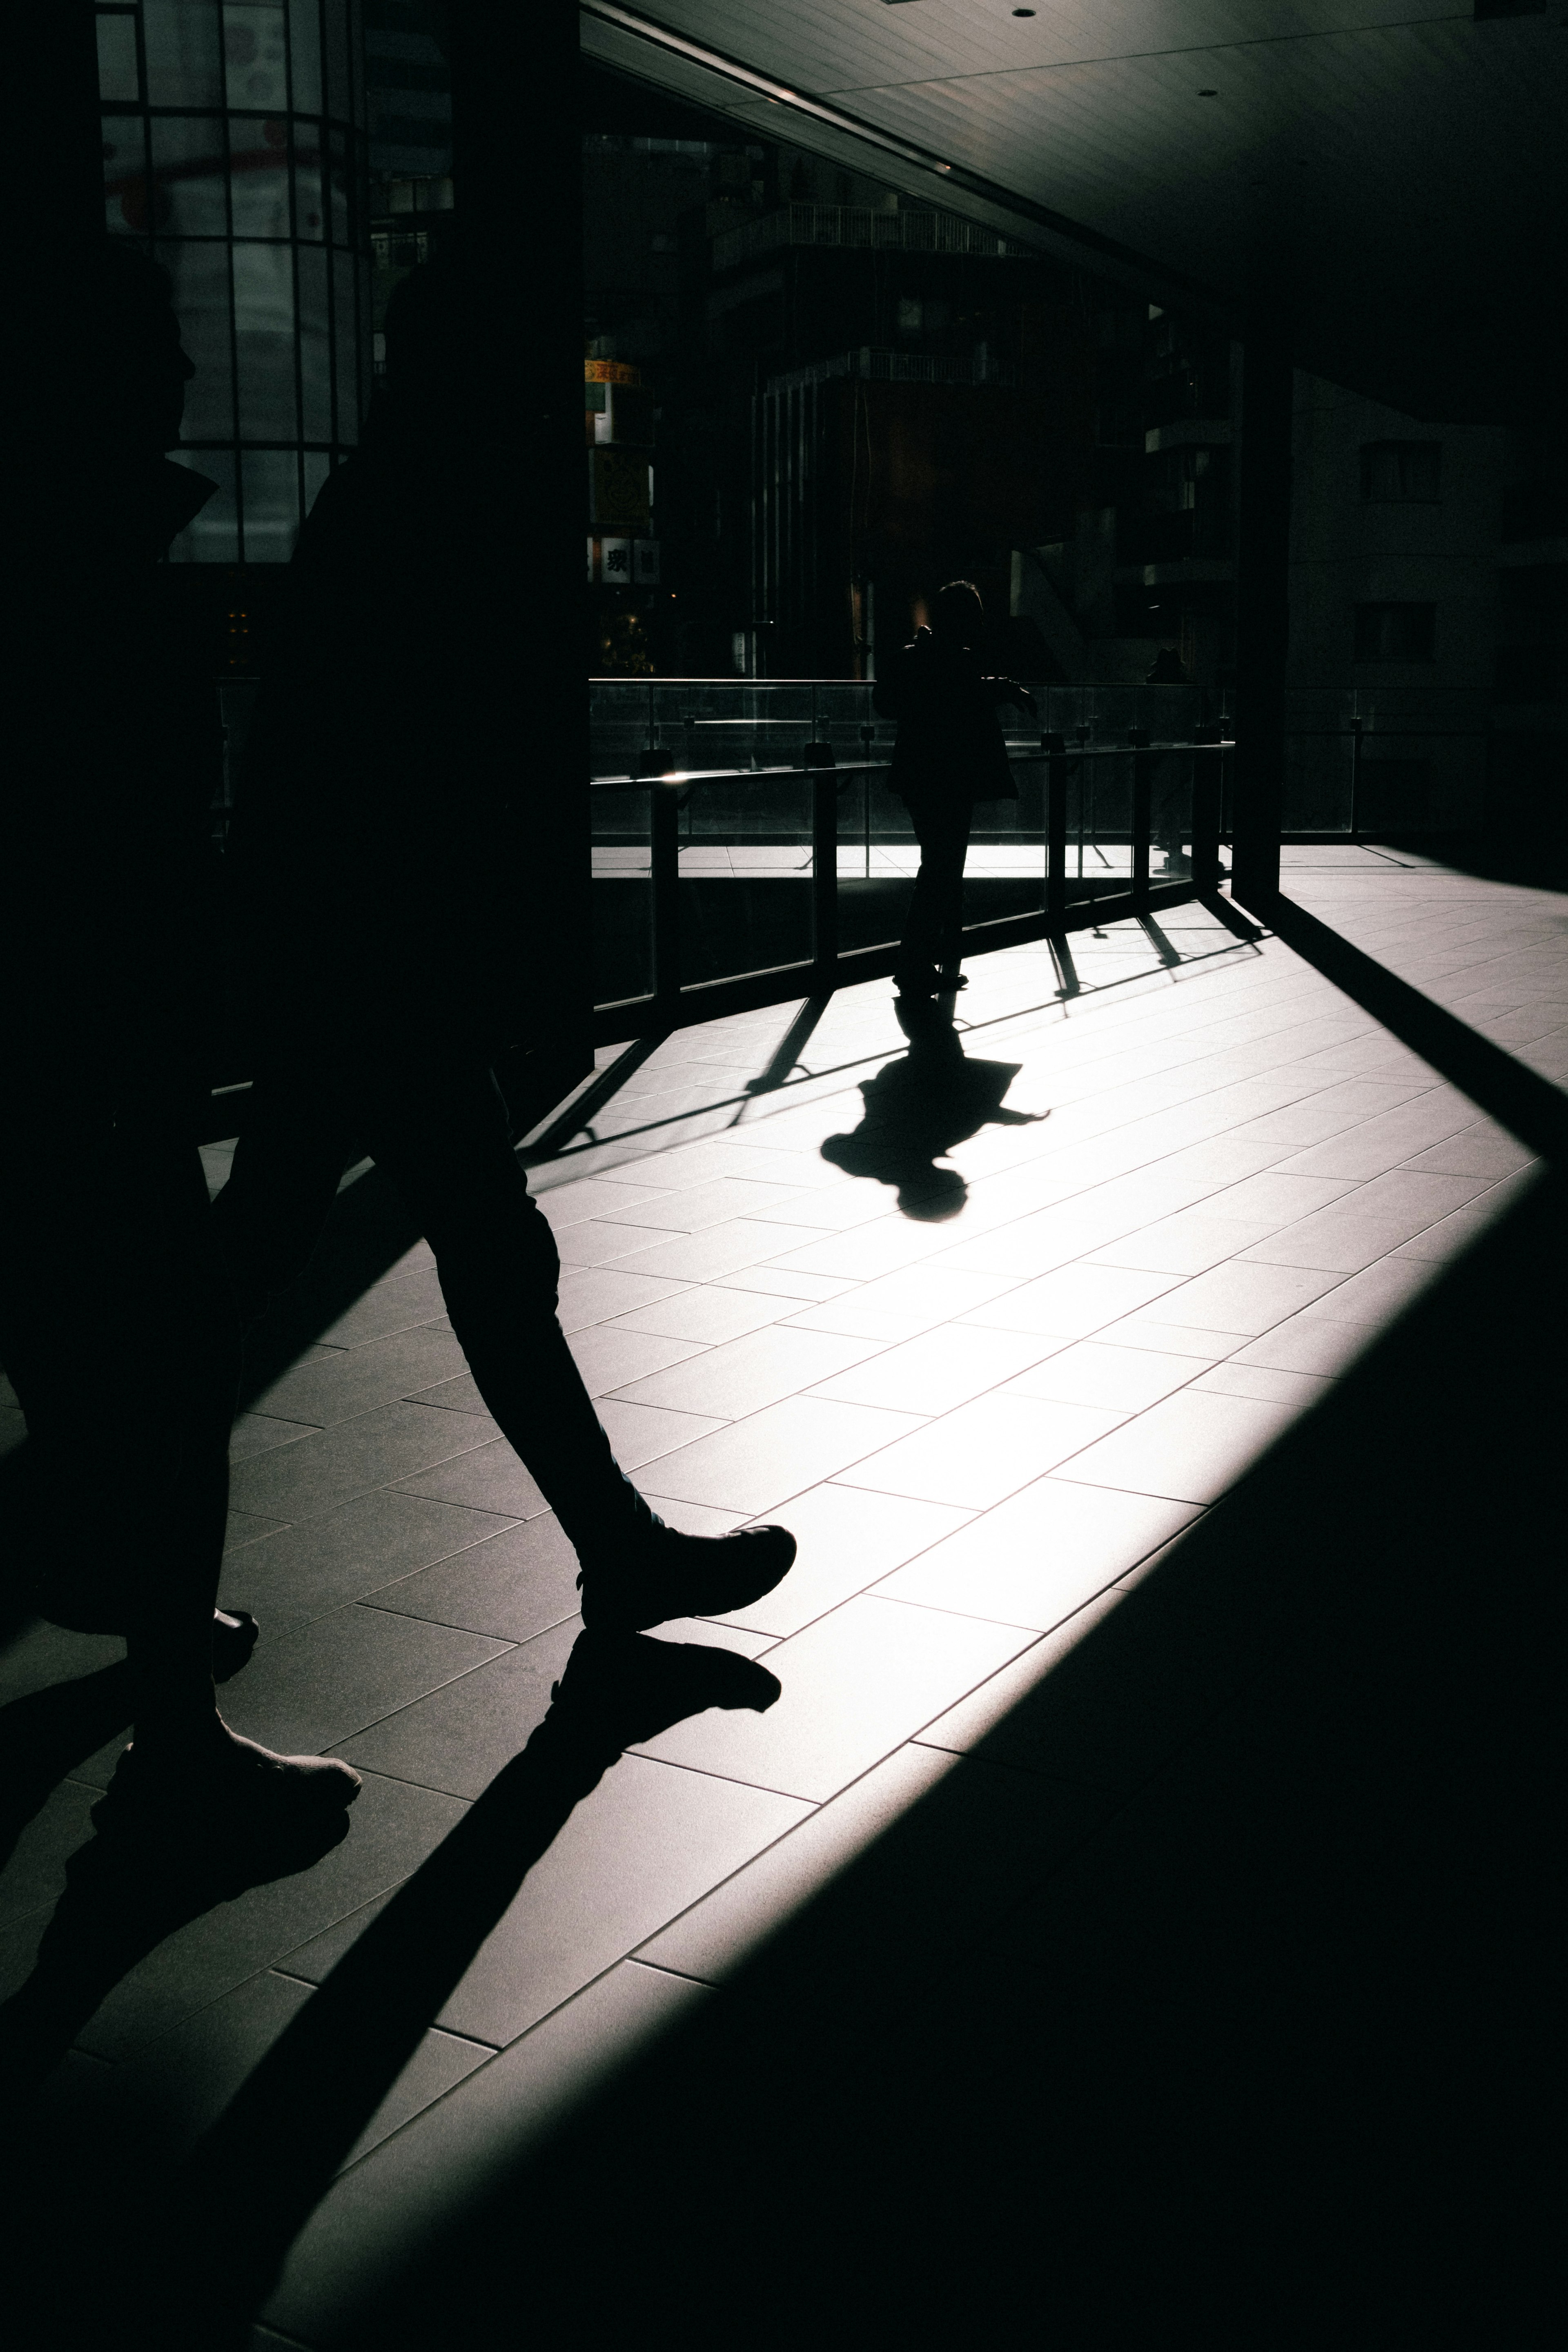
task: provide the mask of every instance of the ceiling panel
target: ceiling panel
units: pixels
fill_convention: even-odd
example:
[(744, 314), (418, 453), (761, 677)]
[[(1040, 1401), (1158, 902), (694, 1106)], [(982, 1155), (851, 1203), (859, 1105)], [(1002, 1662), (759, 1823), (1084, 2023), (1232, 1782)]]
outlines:
[(1559, 300), (1553, 286), (1568, 211), (1568, 0), (1543, 16), (1474, 24), (1468, 0), (1039, 0), (1034, 19), (1016, 20), (1003, 0), (660, 0), (639, 14), (851, 119), (835, 130), (681, 61), (584, 19), (590, 47), (795, 143), (843, 152), (857, 122), (911, 151), (897, 171), (887, 155), (860, 158), (861, 167), (999, 226), (1016, 200), (1047, 250), (1071, 247), (1048, 230), (1049, 216), (1130, 256), (1154, 278), (1186, 282), (1238, 309), (1269, 295), (1286, 300), (1302, 352), (1411, 406), (1418, 383), (1458, 415), (1538, 404), (1556, 389), (1541, 326)]

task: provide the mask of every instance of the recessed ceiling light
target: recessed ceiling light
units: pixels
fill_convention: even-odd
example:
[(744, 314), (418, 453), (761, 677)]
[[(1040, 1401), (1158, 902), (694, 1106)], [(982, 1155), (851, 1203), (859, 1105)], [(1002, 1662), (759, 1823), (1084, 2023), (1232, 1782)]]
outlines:
[(1037, 12), (1031, 8), (1016, 8), (1011, 12), (1015, 17), (1026, 18), (1033, 18)]

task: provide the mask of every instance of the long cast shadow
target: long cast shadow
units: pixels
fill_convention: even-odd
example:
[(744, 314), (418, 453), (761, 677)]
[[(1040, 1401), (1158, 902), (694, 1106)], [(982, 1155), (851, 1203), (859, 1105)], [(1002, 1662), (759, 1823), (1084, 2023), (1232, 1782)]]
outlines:
[(341, 2352), (505, 2341), (526, 2275), (529, 2326), (584, 2341), (837, 2340), (1107, 2345), (1536, 2342), (1549, 2244), (1542, 2056), (1555, 2004), (1553, 1731), (1560, 1664), (1557, 1364), (1566, 1267), (1562, 1182), (1545, 1182), (991, 1730), (928, 1736), (972, 1751), (921, 1804), (711, 2002), (542, 2147), (489, 2143), (489, 2187), (432, 2223), (429, 2166), (459, 2150), (470, 2180), (484, 2171), (458, 2124), (387, 2143), (339, 2180), (301, 2239), (274, 2323)]
[[(98, 2273), (58, 2341), (175, 2344), (206, 2352), (248, 2344), (250, 2321), (292, 2242), (528, 1874), (623, 1750), (710, 1706), (765, 1710), (780, 1695), (778, 1679), (757, 1663), (720, 1647), (584, 1633), (577, 1640), (543, 1721), (438, 1848), (395, 1893), (258, 2066), (227, 2110), (171, 2178), (159, 2174), (111, 2198), (97, 2215)], [(96, 1870), (79, 1869), (60, 1906), (28, 1989), (0, 2013), (0, 2059), (9, 2056), (11, 2080), (39, 2078), (132, 1959), (208, 1903), (211, 1864), (186, 1855), (118, 1854), (106, 1838)]]
[(896, 1188), (900, 1211), (910, 1218), (935, 1222), (958, 1214), (968, 1195), (962, 1173), (933, 1163), (987, 1124), (1024, 1125), (1049, 1116), (1011, 1110), (1002, 1100), (1022, 1065), (967, 1058), (950, 1013), (900, 998), (894, 1008), (910, 1045), (907, 1056), (888, 1063), (859, 1087), (865, 1109), (861, 1126), (849, 1133), (827, 1137), (821, 1145), (821, 1156), (855, 1177), (868, 1178)]
[(1386, 968), (1301, 907), (1283, 896), (1269, 906), (1269, 920), (1278, 936), (1488, 1113), (1540, 1154), (1560, 1166), (1568, 1156), (1568, 1095)]

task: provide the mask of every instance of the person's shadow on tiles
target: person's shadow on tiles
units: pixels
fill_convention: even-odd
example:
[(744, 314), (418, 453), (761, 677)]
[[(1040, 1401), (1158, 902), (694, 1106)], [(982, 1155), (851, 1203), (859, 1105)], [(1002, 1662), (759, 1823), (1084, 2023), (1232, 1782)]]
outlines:
[[(585, 1632), (578, 1636), (544, 1719), (441, 1844), (387, 1902), (268, 2052), (221, 2117), (177, 2166), (142, 2163), (97, 2222), (101, 2246), (114, 2249), (83, 2293), (110, 2300), (86, 2315), (105, 2333), (96, 2340), (141, 2343), (137, 2328), (155, 2313), (158, 2344), (199, 2344), (205, 2352), (249, 2344), (249, 2321), (271, 2287), (290, 2244), (532, 1868), (623, 1750), (710, 1706), (766, 1711), (782, 1693), (779, 1680), (763, 1665), (721, 1647)], [(0, 2051), (14, 2090), (42, 2074), (46, 2058), (27, 2046), (42, 2034), (56, 2059), (136, 1952), (131, 1914), (148, 1916), (151, 1895), (137, 1896), (133, 1873), (152, 1858), (118, 1853), (105, 1837), (78, 1861), (28, 1986), (0, 2011)], [(210, 1864), (185, 1857), (185, 1884), (211, 1875)], [(66, 2204), (43, 2186), (37, 2196), (42, 2214)], [(176, 1923), (168, 1888), (162, 1933)]]
[(938, 1008), (898, 1000), (896, 1014), (909, 1040), (909, 1053), (861, 1085), (865, 1113), (860, 1126), (849, 1133), (828, 1136), (821, 1145), (822, 1156), (848, 1173), (897, 1187), (899, 1210), (910, 1218), (937, 1222), (958, 1214), (968, 1195), (960, 1171), (933, 1164), (987, 1124), (1024, 1125), (1049, 1116), (1009, 1109), (1003, 1099), (1022, 1065), (967, 1058), (952, 1020)]

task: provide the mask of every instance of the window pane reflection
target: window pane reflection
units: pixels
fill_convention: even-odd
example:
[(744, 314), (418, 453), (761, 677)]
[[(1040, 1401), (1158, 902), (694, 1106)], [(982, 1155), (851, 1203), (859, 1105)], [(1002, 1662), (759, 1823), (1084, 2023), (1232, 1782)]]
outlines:
[(325, 203), (322, 185), (322, 159), (319, 129), (313, 123), (296, 121), (294, 152), (296, 234), (302, 239), (321, 240), (325, 235)]
[(156, 247), (156, 257), (171, 276), (183, 345), (197, 372), (186, 387), (183, 431), (185, 440), (229, 439), (235, 433), (233, 400), (233, 358), (229, 325), (229, 255), (225, 244), (166, 242)]
[(131, 14), (111, 16), (100, 13), (97, 18), (100, 98), (105, 101), (136, 101), (141, 94), (137, 65), (134, 16)]
[(150, 225), (142, 116), (103, 117), (101, 130), (105, 197), (105, 228), (111, 234), (146, 234)]
[(287, 125), (282, 120), (240, 117), (230, 120), (230, 163), (232, 179), (233, 232), (236, 236), (287, 239), (289, 234)]
[(223, 236), (226, 233), (226, 142), (222, 117), (156, 116), (151, 120), (155, 228), (174, 237)]
[(298, 461), (293, 450), (247, 450), (241, 453), (241, 481), (244, 523), (244, 560), (247, 562), (285, 562), (291, 556), (299, 523)]
[(295, 322), (292, 258), (289, 246), (237, 243), (233, 247), (236, 344), (238, 382), (238, 427), (241, 439), (293, 440), (297, 433), (294, 339)]
[(143, 0), (142, 23), (147, 68), (148, 100), (153, 106), (221, 106), (224, 101), (217, 10), (213, 0)]
[(292, 78), (292, 102), (296, 110), (316, 114), (321, 110), (321, 83), (319, 15), (319, 0), (289, 0), (289, 17)]
[(353, 261), (347, 255), (334, 254), (332, 258), (335, 301), (335, 335), (337, 374), (337, 438), (348, 446), (357, 445), (360, 418)]
[(298, 257), (300, 354), (302, 399), (302, 437), (307, 441), (328, 441), (332, 437), (331, 365), (331, 356), (327, 254), (321, 248), (300, 247)]
[(229, 107), (288, 108), (286, 70), (285, 18), (282, 0), (243, 0), (243, 5), (230, 3), (223, 8), (224, 45)]

